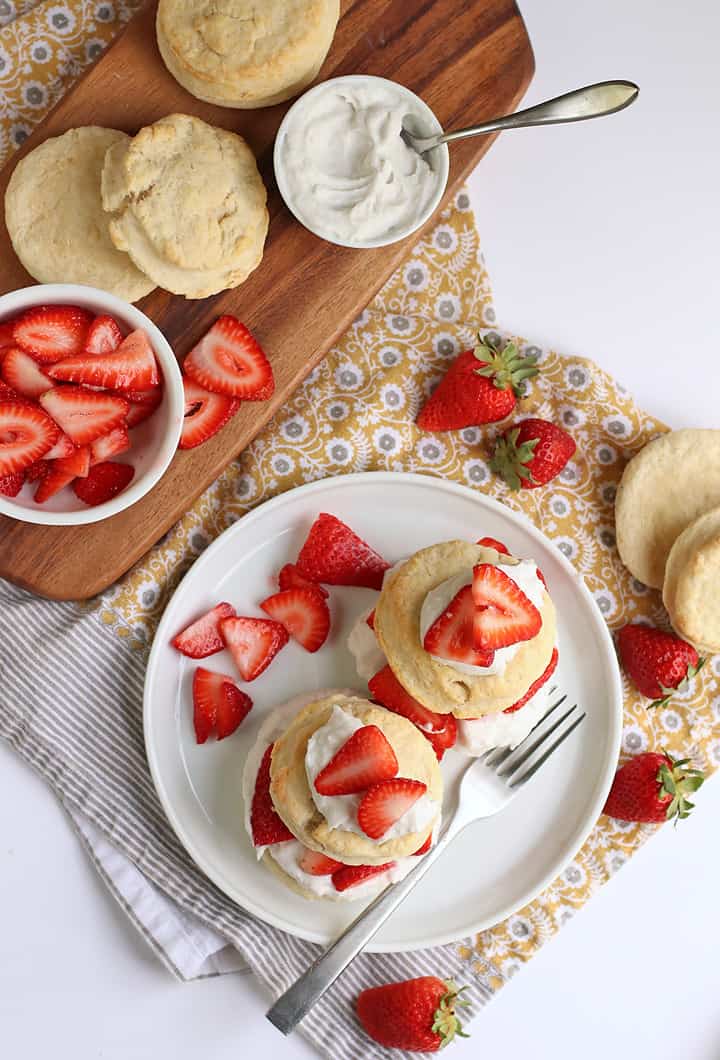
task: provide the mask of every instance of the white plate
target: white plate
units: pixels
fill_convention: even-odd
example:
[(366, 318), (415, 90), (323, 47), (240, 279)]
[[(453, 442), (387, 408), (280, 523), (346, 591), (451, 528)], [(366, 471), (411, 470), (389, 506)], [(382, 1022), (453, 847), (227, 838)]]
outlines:
[[(148, 760), (159, 796), (176, 834), (198, 866), (234, 901), (263, 920), (297, 936), (324, 944), (339, 933), (358, 913), (360, 902), (304, 901), (258, 863), (243, 826), (241, 783), (243, 760), (268, 709), (296, 694), (326, 687), (363, 686), (356, 675), (345, 641), (358, 612), (377, 597), (370, 589), (331, 588), (332, 631), (328, 643), (313, 656), (292, 642), (249, 688), (255, 708), (232, 737), (197, 747), (192, 728), (191, 680), (196, 663), (179, 655), (170, 645), (171, 638), (190, 621), (222, 599), (231, 602), (239, 613), (261, 614), (256, 603), (277, 589), (273, 576), (286, 562), (294, 560), (317, 513), (328, 511), (345, 521), (391, 562), (433, 543), (456, 538), (473, 541), (486, 534), (504, 540), (515, 555), (532, 557), (543, 570), (558, 610), (560, 661), (556, 682), (587, 711), (587, 719), (502, 815), (473, 826), (459, 837), (368, 947), (377, 952), (408, 950), (455, 941), (496, 924), (530, 901), (562, 870), (584, 841), (600, 813), (616, 767), (620, 744), (622, 711), (621, 683), (610, 634), (588, 590), (567, 560), (525, 517), (470, 489), (426, 476), (394, 473), (372, 473), (325, 480), (296, 489), (262, 505), (220, 536), (192, 567), (166, 609), (153, 645), (145, 683), (144, 720)], [(466, 758), (454, 750), (442, 762), (448, 787)], [(201, 664), (233, 675), (230, 657), (224, 651)]]

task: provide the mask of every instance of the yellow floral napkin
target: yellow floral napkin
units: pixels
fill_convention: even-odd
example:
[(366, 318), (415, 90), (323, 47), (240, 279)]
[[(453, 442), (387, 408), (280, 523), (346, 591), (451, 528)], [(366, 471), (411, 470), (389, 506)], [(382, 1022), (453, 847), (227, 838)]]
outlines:
[[(544, 488), (513, 495), (488, 469), (488, 444), (494, 431), (475, 428), (438, 435), (423, 434), (413, 424), (419, 406), (457, 353), (473, 343), (477, 329), (495, 327), (490, 289), (467, 193), (460, 192), (437, 225), (266, 429), (159, 544), (120, 583), (86, 607), (125, 644), (144, 654), (164, 607), (182, 575), (207, 544), (248, 510), (278, 493), (313, 479), (362, 470), (418, 471), (457, 481), (527, 513), (583, 575), (611, 629), (641, 617), (666, 625), (660, 594), (637, 583), (621, 565), (615, 545), (613, 503), (618, 480), (626, 459), (666, 427), (637, 408), (625, 390), (592, 362), (541, 350), (514, 335), (523, 350), (539, 353), (541, 370), (521, 407), (566, 426), (578, 442), (577, 454), (555, 481)], [(0, 79), (0, 158), (7, 158), (63, 90), (98, 53), (140, 4), (83, 0), (38, 4), (0, 0)], [(601, 817), (586, 844), (565, 871), (534, 901), (500, 925), (459, 946), (458, 956), (493, 993), (653, 834), (655, 826), (625, 824)], [(665, 748), (678, 755), (692, 757), (708, 774), (720, 765), (720, 656), (703, 670), (686, 694), (674, 696), (669, 706), (651, 712), (626, 681), (623, 753), (634, 754), (647, 748)]]

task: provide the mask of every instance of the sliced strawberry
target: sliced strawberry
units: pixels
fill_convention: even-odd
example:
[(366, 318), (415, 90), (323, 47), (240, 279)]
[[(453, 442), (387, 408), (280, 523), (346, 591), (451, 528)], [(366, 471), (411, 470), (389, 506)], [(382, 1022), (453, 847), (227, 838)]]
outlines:
[(84, 503), (90, 506), (95, 506), (105, 503), (113, 498), (126, 488), (134, 476), (134, 469), (131, 465), (114, 462), (102, 462), (92, 466), (86, 478), (76, 480), (73, 484), (73, 489), (77, 497)]
[(280, 590), (299, 589), (311, 589), (319, 593), (322, 597), (326, 598), (330, 597), (328, 591), (320, 584), (311, 580), (303, 575), (294, 564), (288, 563), (280, 571), (278, 575), (278, 582)]
[(503, 711), (503, 713), (512, 713), (518, 710), (522, 707), (547, 683), (557, 667), (559, 657), (557, 647), (553, 651), (550, 662), (544, 671), (529, 688), (523, 697), (514, 704)]
[(19, 394), (34, 400), (54, 386), (53, 382), (40, 368), (35, 360), (28, 354), (16, 347), (8, 349), (5, 354), (0, 371), (5, 382)]
[(536, 570), (537, 576), (543, 585), (545, 590), (549, 592), (547, 582), (541, 570), (538, 567)]
[(14, 321), (7, 321), (0, 323), (0, 350), (15, 345), (14, 332)]
[(247, 617), (230, 617), (220, 621), (219, 625), (220, 633), (225, 645), (230, 652), (243, 679), (249, 682), (260, 676), (270, 664), (278, 652), (288, 643), (289, 637), (288, 632), (282, 624), (266, 619)]
[(493, 660), (495, 651), (475, 648), (474, 631), (474, 624), (477, 612), (473, 599), (473, 589), (471, 585), (466, 585), (459, 591), (442, 614), (438, 617), (426, 633), (424, 640), (424, 647), (427, 652), (440, 658), (480, 667), (489, 667)]
[(290, 635), (310, 653), (314, 653), (324, 644), (330, 629), (330, 614), (326, 600), (313, 588), (308, 589), (293, 589), (282, 591), (264, 600), (260, 606), (270, 617), (284, 626)]
[(306, 848), (300, 858), (298, 863), (301, 870), (310, 875), (315, 876), (320, 876), (331, 875), (342, 867), (343, 863), (335, 860), (319, 852)]
[(321, 513), (314, 522), (297, 560), (297, 569), (310, 580), (329, 584), (351, 586), (362, 586), (378, 590), (382, 588), (383, 576), (390, 565), (343, 522), (331, 514)]
[(193, 693), (194, 725), (197, 744), (203, 744), (214, 728), (219, 741), (233, 733), (251, 710), (253, 704), (249, 696), (237, 687), (232, 678), (198, 666), (193, 677)]
[(56, 443), (45, 455), (44, 460), (48, 461), (67, 457), (72, 455), (76, 448), (70, 438), (62, 432)]
[(123, 424), (92, 442), (90, 448), (92, 465), (108, 460), (129, 450), (131, 446), (128, 429), (124, 423)]
[(123, 334), (117, 322), (111, 315), (99, 315), (91, 324), (85, 340), (84, 349), (85, 354), (100, 355), (111, 353), (118, 349), (123, 341)]
[(74, 306), (41, 306), (28, 311), (15, 322), (13, 332), (14, 342), (41, 364), (53, 364), (65, 358), (82, 352), (93, 316), (85, 310)]
[(374, 608), (366, 618), (366, 623), (371, 630), (375, 631), (375, 610)]
[(274, 806), (270, 792), (270, 770), (273, 745), (269, 745), (265, 752), (257, 776), (251, 807), (251, 828), (254, 846), (264, 846), (294, 839), (293, 833), (289, 830), (277, 813)]
[(235, 617), (236, 613), (233, 607), (227, 602), (221, 602), (181, 631), (171, 642), (176, 649), (186, 656), (197, 659), (205, 658), (223, 650), (225, 644), (220, 633), (219, 624), (222, 619)]
[(531, 639), (539, 633), (542, 622), (540, 612), (511, 578), (500, 568), (491, 564), (479, 564), (474, 568), (472, 592), (476, 613), (474, 623), (475, 645), (482, 650), (494, 650)]
[(66, 358), (55, 364), (48, 371), (53, 380), (121, 390), (144, 390), (157, 386), (159, 382), (157, 363), (149, 340), (144, 330), (138, 329), (127, 336), (116, 351), (104, 354), (91, 354), (83, 353), (77, 356)]
[(477, 544), (484, 547), (495, 549), (498, 553), (510, 555), (510, 551), (505, 544), (498, 540), (487, 536), (478, 540)]
[[(22, 395), (21, 395), (11, 387), (8, 385), (0, 378), (0, 402), (15, 401), (23, 401)], [(0, 359), (0, 364), (2, 363)]]
[(412, 856), (421, 856), (427, 853), (430, 849), (432, 845), (432, 832), (427, 838), (423, 844), (415, 851), (414, 851)]
[(210, 391), (245, 400), (265, 400), (272, 396), (274, 389), (274, 380), (271, 366), (265, 354), (246, 326), (232, 316), (222, 316), (186, 357), (183, 366), (184, 373), (201, 386)]
[(48, 391), (40, 396), (39, 403), (76, 445), (85, 445), (106, 434), (122, 424), (127, 414), (129, 407), (127, 400), (114, 395), (96, 392), (77, 386), (61, 386)]
[(60, 432), (51, 418), (41, 409), (27, 402), (17, 401), (0, 402), (0, 477), (24, 470), (49, 451), (58, 439)]
[(24, 485), (26, 478), (26, 472), (21, 471), (0, 477), (0, 494), (10, 497), (16, 497)]
[(419, 781), (402, 777), (397, 777), (373, 785), (364, 795), (358, 807), (358, 823), (365, 834), (372, 839), (379, 839), (427, 792), (427, 785)]
[(337, 891), (342, 892), (395, 867), (395, 861), (379, 865), (345, 865), (332, 874), (332, 882)]
[(35, 503), (44, 503), (53, 496), (76, 479), (87, 477), (90, 466), (90, 452), (89, 447), (81, 447), (74, 450), (70, 456), (47, 461), (48, 466), (46, 472), (40, 481), (34, 497)]
[(204, 443), (217, 433), (235, 414), (241, 404), (238, 400), (206, 390), (184, 375), (183, 382), (185, 397), (185, 408), (182, 435), (179, 444), (179, 449), (191, 449)]
[(441, 760), (446, 750), (455, 745), (457, 736), (457, 725), (455, 717), (451, 714), (440, 714), (429, 710), (408, 693), (400, 683), (388, 664), (367, 683), (373, 699), (389, 710), (406, 718), (415, 725), (432, 745), (436, 753), (437, 759)]
[(132, 390), (127, 392), (119, 391), (115, 395), (129, 402), (129, 408), (125, 420), (128, 429), (135, 427), (149, 418), (161, 404), (163, 396), (163, 389), (159, 386), (143, 391)]
[(394, 751), (382, 731), (376, 725), (367, 725), (355, 731), (317, 775), (314, 782), (316, 791), (323, 796), (345, 795), (358, 793), (381, 781), (396, 777), (398, 764)]
[(26, 469), (25, 473), (26, 481), (31, 483), (42, 479), (47, 473), (51, 465), (51, 461), (44, 458), (35, 462)]

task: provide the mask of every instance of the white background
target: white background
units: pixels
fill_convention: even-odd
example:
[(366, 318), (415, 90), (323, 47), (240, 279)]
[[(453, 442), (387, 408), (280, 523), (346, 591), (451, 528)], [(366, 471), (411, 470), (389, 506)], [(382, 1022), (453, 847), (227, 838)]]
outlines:
[[(525, 0), (524, 13), (536, 53), (537, 73), (526, 100), (531, 103), (591, 81), (624, 76), (641, 84), (641, 98), (629, 112), (585, 125), (508, 133), (495, 145), (470, 183), (502, 326), (566, 353), (592, 356), (627, 385), (645, 407), (674, 426), (718, 426), (720, 327), (717, 316), (720, 159), (718, 143), (720, 10), (714, 0), (684, 5), (658, 0)], [(295, 1060), (316, 1055), (298, 1036), (285, 1042), (262, 1017), (268, 1000), (248, 976), (228, 976), (181, 987), (172, 980), (124, 919), (98, 879), (47, 788), (4, 747), (0, 748), (0, 1053), (13, 1059), (70, 1058), (212, 1060), (271, 1055)], [(607, 1059), (716, 1060), (720, 1055), (720, 1008), (717, 998), (720, 783), (712, 782), (699, 795), (697, 813), (675, 830), (665, 827), (481, 1014), (470, 1041), (457, 1046), (459, 1056)]]

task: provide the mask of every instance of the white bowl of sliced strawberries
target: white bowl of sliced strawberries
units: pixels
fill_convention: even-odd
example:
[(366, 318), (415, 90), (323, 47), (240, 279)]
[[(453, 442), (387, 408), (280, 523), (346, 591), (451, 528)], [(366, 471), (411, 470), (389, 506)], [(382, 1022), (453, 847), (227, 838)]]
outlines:
[(158, 328), (140, 310), (105, 292), (86, 286), (57, 284), (36, 286), (0, 296), (0, 513), (26, 522), (54, 525), (89, 524), (109, 517), (131, 506), (150, 491), (168, 468), (180, 440), (185, 406), (182, 377), (172, 349)]

